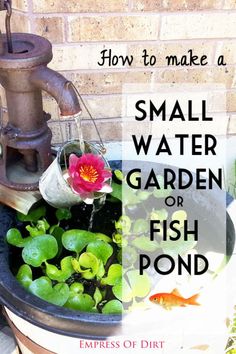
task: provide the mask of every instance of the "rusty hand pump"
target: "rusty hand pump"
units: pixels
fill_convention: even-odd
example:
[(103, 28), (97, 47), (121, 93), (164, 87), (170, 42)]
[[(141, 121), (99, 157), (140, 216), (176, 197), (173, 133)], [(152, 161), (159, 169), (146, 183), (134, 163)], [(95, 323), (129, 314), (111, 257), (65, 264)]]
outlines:
[[(52, 59), (52, 45), (48, 40), (42, 37), (31, 34), (23, 33), (15, 33), (9, 36), (9, 32), (8, 35), (1, 35), (0, 46), (0, 82), (5, 89), (8, 112), (8, 124), (1, 129), (0, 183), (8, 187), (18, 190), (34, 190), (38, 188), (38, 183), (18, 183), (11, 181), (8, 175), (8, 167), (16, 160), (23, 160), (26, 171), (35, 172), (42, 172), (52, 163), (51, 142), (52, 134), (47, 124), (47, 120), (51, 117), (43, 111), (42, 90), (46, 92), (56, 99), (62, 116), (75, 116), (81, 111), (77, 95), (70, 81), (69, 81), (60, 74), (48, 68), (47, 65)], [(0, 0), (0, 10), (6, 9), (6, 1)], [(12, 52), (8, 51), (12, 44)]]

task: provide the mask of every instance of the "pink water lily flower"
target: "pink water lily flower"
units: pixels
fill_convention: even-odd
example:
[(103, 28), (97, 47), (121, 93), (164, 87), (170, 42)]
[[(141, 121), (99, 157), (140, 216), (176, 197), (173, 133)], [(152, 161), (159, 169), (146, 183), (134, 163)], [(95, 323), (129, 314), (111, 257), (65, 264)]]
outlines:
[(86, 199), (93, 200), (94, 196), (94, 192), (109, 193), (113, 190), (112, 189), (109, 184), (105, 183), (112, 175), (111, 171), (110, 171), (105, 168), (105, 164), (103, 160), (99, 155), (95, 155), (91, 153), (87, 153), (78, 158), (75, 154), (71, 154), (69, 158), (69, 166), (68, 171), (69, 175), (69, 179), (68, 181), (74, 193), (79, 194), (81, 198), (86, 201)]

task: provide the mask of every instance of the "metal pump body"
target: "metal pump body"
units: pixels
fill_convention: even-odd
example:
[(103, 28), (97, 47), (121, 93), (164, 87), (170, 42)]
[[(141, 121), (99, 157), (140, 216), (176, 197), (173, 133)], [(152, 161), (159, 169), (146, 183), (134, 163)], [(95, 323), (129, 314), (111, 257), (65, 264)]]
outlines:
[(43, 111), (42, 90), (54, 97), (58, 103), (60, 110), (62, 116), (72, 116), (77, 114), (81, 111), (77, 95), (71, 83), (60, 74), (48, 68), (47, 65), (52, 59), (52, 45), (47, 39), (33, 34), (21, 33), (16, 33), (11, 35), (12, 46), (13, 50), (9, 53), (9, 38), (5, 35), (1, 35), (0, 46), (0, 83), (5, 89), (8, 113), (8, 121), (6, 125), (1, 127), (0, 136), (1, 151), (0, 164), (0, 183), (10, 188), (17, 190), (36, 190), (38, 187), (38, 182), (28, 183), (18, 183), (10, 179), (8, 173), (9, 166), (20, 160), (24, 165), (26, 171), (42, 173), (52, 162), (51, 145), (52, 134), (46, 122), (51, 116)]

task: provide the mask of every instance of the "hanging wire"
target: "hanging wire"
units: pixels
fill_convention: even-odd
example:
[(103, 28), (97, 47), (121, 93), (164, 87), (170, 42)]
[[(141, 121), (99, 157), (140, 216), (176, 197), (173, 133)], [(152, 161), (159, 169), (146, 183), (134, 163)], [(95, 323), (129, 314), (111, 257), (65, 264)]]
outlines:
[(102, 139), (97, 126), (95, 120), (89, 110), (89, 109), (86, 104), (84, 100), (78, 90), (73, 83), (71, 83), (79, 98), (85, 109), (93, 123), (94, 126), (97, 134), (99, 138), (100, 142), (99, 144), (102, 155), (106, 153), (106, 149), (105, 147)]
[[(59, 110), (60, 102), (61, 102), (63, 95), (64, 90), (66, 86), (71, 85), (74, 89), (76, 93), (84, 107), (89, 116), (92, 121), (94, 126), (100, 142), (98, 144), (100, 148), (100, 152), (104, 154), (106, 153), (106, 149), (96, 124), (95, 120), (89, 110), (84, 100), (78, 90), (72, 82), (68, 81), (63, 85), (58, 101), (58, 112)], [(75, 122), (77, 127), (79, 136), (80, 146), (82, 152), (83, 154), (85, 149), (84, 145), (84, 141), (82, 132), (81, 119), (78, 119), (81, 112), (78, 112), (80, 113), (74, 115)], [(62, 140), (65, 141), (64, 132), (63, 132), (61, 119), (59, 119), (59, 127)], [(67, 169), (67, 163), (65, 149), (64, 151), (64, 162)]]
[(11, 0), (7, 0), (6, 2), (5, 0), (5, 7), (7, 11), (6, 14), (5, 21), (6, 33), (7, 39), (8, 51), (9, 53), (13, 53), (12, 35), (11, 34), (11, 26), (10, 22), (12, 13), (12, 4)]

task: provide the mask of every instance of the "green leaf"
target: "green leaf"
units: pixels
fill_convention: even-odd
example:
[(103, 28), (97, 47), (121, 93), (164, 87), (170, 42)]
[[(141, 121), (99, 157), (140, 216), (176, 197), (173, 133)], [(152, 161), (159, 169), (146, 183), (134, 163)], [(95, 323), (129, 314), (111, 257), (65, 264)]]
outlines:
[(95, 303), (95, 307), (101, 302), (103, 297), (101, 292), (97, 286), (96, 288), (93, 296)]
[(94, 233), (94, 237), (99, 240), (102, 240), (108, 243), (111, 243), (112, 241), (112, 239), (106, 235), (102, 233)]
[(121, 170), (115, 170), (114, 173), (117, 179), (121, 181), (123, 181), (124, 180), (124, 176)]
[(133, 298), (132, 290), (131, 289), (126, 280), (124, 278), (118, 282), (114, 287), (113, 285), (112, 291), (116, 298), (121, 301), (124, 302), (130, 302)]
[(148, 221), (144, 219), (140, 219), (142, 218), (136, 220), (133, 226), (133, 233), (136, 234), (146, 233), (148, 232), (150, 227)]
[(158, 210), (153, 210), (150, 215), (150, 219), (153, 220), (158, 220), (162, 222), (162, 221), (167, 220), (168, 216), (168, 213), (166, 209), (162, 209)]
[(16, 278), (21, 285), (25, 288), (28, 289), (32, 282), (32, 271), (29, 265), (23, 264), (19, 269), (17, 273)]
[(115, 222), (115, 226), (116, 230), (117, 230), (121, 233), (127, 235), (130, 233), (131, 225), (132, 224), (131, 220), (128, 216), (124, 215), (123, 215), (118, 219), (119, 220)]
[(112, 264), (109, 268), (108, 273), (106, 278), (101, 279), (101, 284), (106, 285), (110, 285), (112, 286), (118, 283), (120, 280), (122, 276), (122, 266), (119, 264)]
[(86, 251), (91, 253), (95, 255), (98, 259), (102, 260), (103, 264), (105, 265), (107, 261), (111, 256), (113, 253), (113, 247), (107, 243), (101, 240), (96, 240), (96, 241), (89, 243), (87, 247)]
[(122, 280), (120, 280), (117, 284), (112, 287), (112, 291), (114, 295), (118, 300), (122, 301)]
[(56, 225), (53, 225), (50, 229), (49, 233), (53, 236), (54, 236), (57, 241), (58, 247), (58, 252), (57, 257), (60, 256), (61, 253), (63, 249), (62, 240), (62, 236), (65, 231), (64, 229)]
[(62, 243), (65, 248), (70, 251), (76, 252), (78, 255), (88, 244), (96, 239), (95, 235), (91, 232), (83, 230), (76, 229), (72, 229), (67, 231), (63, 233), (62, 238)]
[(111, 196), (121, 201), (122, 201), (122, 185), (120, 184), (118, 184), (114, 182), (113, 181), (111, 186), (112, 188)]
[(95, 255), (91, 253), (85, 252), (80, 255), (80, 256), (78, 260), (74, 258), (71, 260), (73, 268), (77, 273), (81, 273), (82, 277), (85, 279), (92, 279), (96, 276), (100, 269), (100, 262)]
[(133, 297), (138, 297), (142, 298), (146, 296), (147, 296), (150, 291), (151, 287), (151, 282), (147, 274), (145, 273), (142, 275), (140, 275), (138, 270), (131, 270), (126, 273), (129, 283), (130, 289), (131, 287)]
[(86, 269), (82, 271), (82, 277), (86, 279), (93, 279), (96, 275), (99, 269), (99, 262), (96, 256), (91, 253), (87, 252), (85, 252), (80, 255), (79, 260), (80, 267)]
[(139, 203), (140, 203), (140, 201), (136, 193), (137, 192), (128, 186), (129, 185), (123, 184), (122, 187), (122, 201), (124, 206), (131, 205), (135, 205)]
[(22, 248), (25, 247), (27, 243), (31, 240), (32, 240), (32, 237), (30, 237), (22, 238), (21, 232), (17, 229), (16, 228), (12, 228), (10, 229), (9, 229), (6, 235), (6, 239), (8, 243), (14, 246)]
[(117, 254), (117, 259), (120, 264), (122, 263), (122, 252), (123, 254), (122, 249), (120, 249)]
[(186, 211), (182, 210), (179, 210), (175, 211), (172, 215), (172, 220), (176, 220), (179, 221), (179, 224), (175, 224), (175, 226), (177, 229), (181, 229), (184, 225), (184, 221), (187, 220), (187, 215)]
[(123, 238), (122, 234), (118, 233), (114, 233), (116, 234), (113, 234), (112, 239), (114, 243), (115, 243), (120, 247), (122, 247), (122, 242)]
[(76, 273), (81, 273), (83, 271), (80, 266), (79, 262), (76, 258), (72, 258), (71, 262), (72, 264), (72, 266)]
[(67, 220), (71, 219), (72, 217), (71, 211), (69, 209), (65, 208), (59, 208), (61, 209), (57, 209), (55, 214), (58, 221)]
[(31, 211), (26, 215), (19, 212), (17, 212), (17, 217), (19, 221), (26, 222), (36, 222), (40, 219), (46, 215), (46, 208), (45, 206), (41, 206), (36, 209), (34, 209)]
[(132, 241), (132, 245), (134, 246), (140, 250), (147, 252), (155, 252), (161, 246), (155, 241), (150, 241), (150, 239), (148, 237), (144, 236), (138, 236)]
[(60, 283), (52, 287), (52, 283), (50, 279), (46, 277), (42, 277), (33, 281), (29, 288), (30, 292), (44, 300), (55, 305), (62, 306), (67, 302), (70, 293), (68, 285), (64, 283)]
[(58, 251), (57, 241), (56, 240), (53, 236), (49, 235), (41, 235), (33, 238), (27, 243), (22, 252), (22, 257), (25, 263), (26, 263), (33, 266), (34, 267), (39, 267), (44, 262), (55, 257)]
[(101, 279), (103, 277), (105, 273), (105, 269), (102, 261), (100, 259), (99, 261), (99, 267), (96, 275), (97, 279)]
[(53, 265), (46, 263), (46, 275), (52, 280), (54, 280), (60, 282), (65, 282), (74, 272), (74, 270), (72, 266), (72, 257), (70, 256), (66, 256), (68, 257), (63, 258), (60, 263), (61, 269), (60, 271), (55, 265)]
[(160, 189), (155, 188), (153, 192), (153, 196), (157, 198), (166, 198), (172, 194), (172, 189), (169, 185), (167, 189), (164, 188), (164, 180), (163, 176), (158, 175), (157, 178), (160, 188)]
[(143, 190), (137, 192), (137, 196), (140, 201), (144, 201), (148, 199), (148, 198), (153, 194), (147, 191), (141, 191)]
[(175, 258), (179, 255), (184, 255), (189, 251), (195, 247), (197, 243), (198, 242), (194, 240), (194, 236), (193, 235), (189, 235), (187, 241), (184, 240), (184, 236), (182, 234), (181, 237), (177, 240), (172, 240), (168, 239), (167, 241), (161, 241), (160, 246), (163, 250), (163, 252), (172, 257)]
[(121, 314), (123, 311), (123, 307), (121, 302), (117, 300), (112, 300), (108, 302), (107, 302), (103, 308), (102, 311), (103, 314)]
[(65, 305), (64, 306), (71, 309), (79, 311), (87, 312), (91, 312), (93, 307), (94, 307), (95, 303), (93, 299), (90, 295), (86, 294), (77, 294), (73, 292), (71, 293), (70, 293), (69, 297)]
[(46, 220), (47, 219), (42, 219), (44, 220), (38, 220), (36, 225), (37, 226), (33, 227), (29, 225), (26, 226), (26, 230), (29, 232), (30, 236), (34, 237), (40, 235), (46, 234), (46, 232), (50, 227), (50, 226)]
[(70, 292), (72, 292), (80, 294), (81, 292), (81, 295), (84, 291), (84, 287), (83, 284), (78, 282), (73, 282), (75, 283), (71, 284), (70, 288)]
[[(137, 251), (132, 247), (128, 246), (124, 248), (122, 254), (121, 253), (122, 259), (121, 257), (120, 261), (125, 269), (133, 265), (137, 260), (138, 256)], [(120, 254), (119, 257), (120, 259)]]

